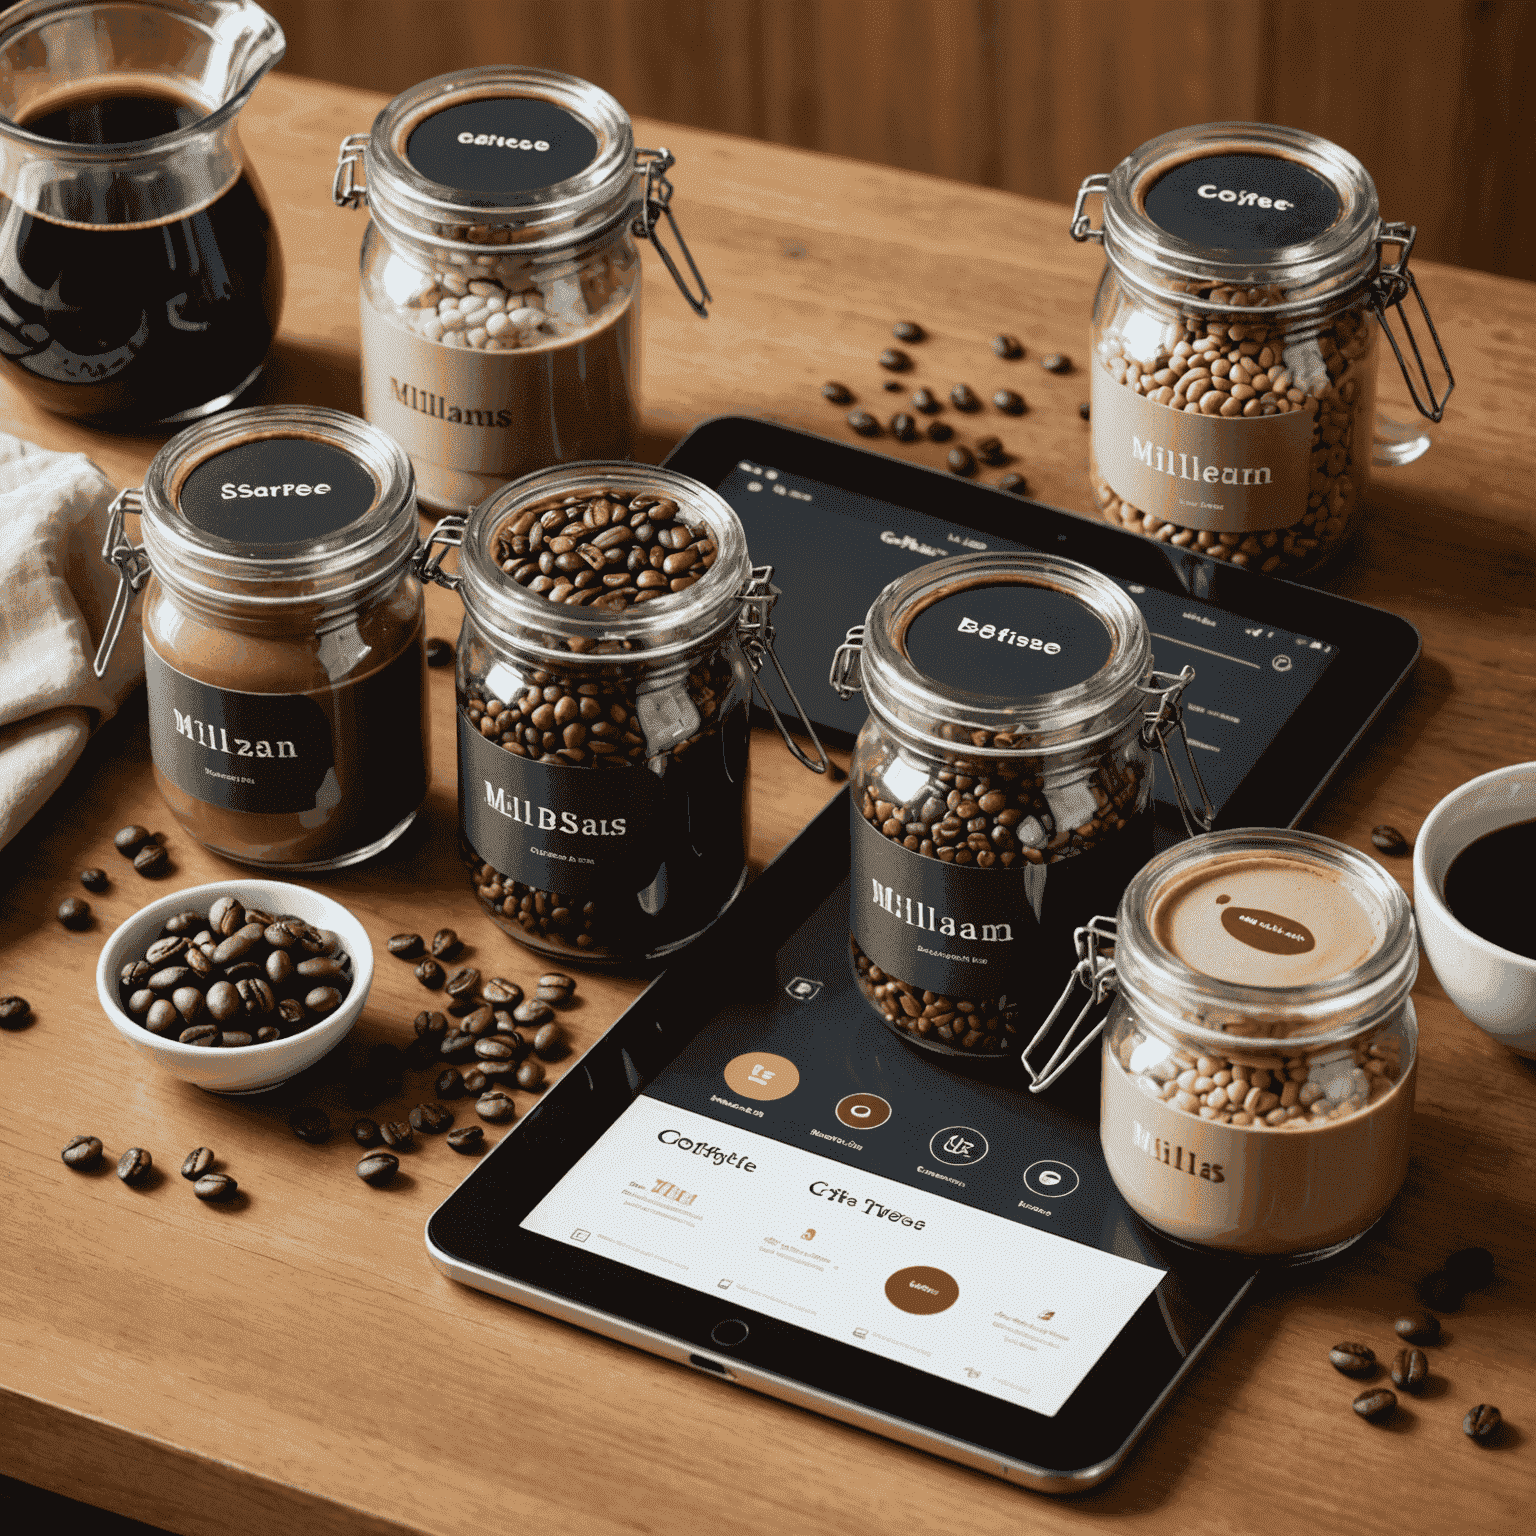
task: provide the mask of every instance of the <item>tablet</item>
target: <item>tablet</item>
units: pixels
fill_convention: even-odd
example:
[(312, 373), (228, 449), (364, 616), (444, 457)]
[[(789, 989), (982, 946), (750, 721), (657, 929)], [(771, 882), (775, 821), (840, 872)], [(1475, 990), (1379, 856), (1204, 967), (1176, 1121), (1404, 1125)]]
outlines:
[[(848, 744), (867, 718), (862, 695), (841, 701), (827, 682), (831, 657), (883, 587), (915, 566), (944, 556), (990, 550), (1039, 550), (1081, 561), (1120, 581), (1148, 619), (1157, 668), (1174, 673), (1191, 663), (1197, 675), (1185, 695), (1186, 730), (1222, 827), (1295, 824), (1416, 661), (1421, 642), (1415, 627), (1397, 616), (1318, 590), (1259, 574), (934, 470), (764, 421), (728, 416), (703, 422), (668, 456), (667, 465), (718, 490), (742, 518), (754, 564), (771, 564), (781, 594), (774, 613), (777, 653), (814, 723), (835, 741)], [(1157, 761), (1156, 794), (1162, 836), (1183, 834), (1165, 764)], [(769, 668), (762, 677), (781, 710), (789, 703)]]
[(844, 789), (713, 927), (657, 980), (430, 1217), (426, 1236), (433, 1259), (451, 1277), (668, 1358), (1030, 1487), (1058, 1493), (1089, 1487), (1111, 1473), (1255, 1278), (1253, 1265), (1170, 1243), (1138, 1220), (1113, 1187), (1098, 1146), (1097, 1056), (1090, 1052), (1046, 1095), (1027, 1094), (1017, 1062), (994, 1058), (988, 1076), (950, 1069), (895, 1036), (857, 990), (848, 952), (849, 809)]

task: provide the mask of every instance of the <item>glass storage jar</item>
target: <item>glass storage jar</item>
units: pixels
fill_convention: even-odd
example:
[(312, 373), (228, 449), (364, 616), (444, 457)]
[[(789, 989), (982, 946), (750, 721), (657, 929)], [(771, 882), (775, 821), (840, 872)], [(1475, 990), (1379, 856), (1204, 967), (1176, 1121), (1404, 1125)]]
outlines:
[[(894, 1031), (930, 1051), (957, 1056), (999, 1056), (1017, 1045), (1016, 1034), (1034, 1019), (1041, 977), (1057, 974), (1071, 956), (1074, 928), (1113, 901), (1153, 850), (1151, 755), (1157, 738), (1145, 726), (1148, 695), (1157, 691), (1146, 620), (1118, 583), (1074, 561), (1033, 554), (978, 554), (935, 560), (888, 585), (833, 662), (832, 684), (844, 698), (861, 687), (871, 712), (857, 740), (851, 772), (851, 943), (861, 990)], [(1192, 672), (1169, 689), (1175, 700)]]
[(1099, 990), (1116, 992), (1103, 1035), (1101, 1142), (1115, 1184), (1138, 1216), (1175, 1239), (1235, 1253), (1297, 1262), (1329, 1256), (1359, 1238), (1387, 1209), (1406, 1177), (1415, 1091), (1417, 1028), (1410, 992), (1417, 973), (1417, 936), (1407, 896), (1376, 862), (1325, 837), (1290, 830), (1244, 829), (1218, 833), (1167, 849), (1135, 877), (1118, 906), (1112, 962), (1093, 957), (1085, 968)]
[[(376, 118), (371, 133), (344, 140), (332, 195), (345, 207), (366, 200), (371, 216), (361, 254), (362, 379), (364, 414), (399, 440), (413, 459), (422, 502), (441, 510), (466, 510), (514, 477), (565, 462), (629, 457), (638, 423), (640, 260), (634, 237), (653, 237), (657, 217), (671, 219), (668, 151), (635, 149), (630, 118), (608, 93), (575, 77), (542, 69), (486, 67), (435, 77), (397, 96)], [(669, 269), (701, 315), (709, 295), (692, 298), (665, 248), (656, 241)]]
[[(513, 938), (553, 960), (608, 966), (645, 965), (681, 948), (711, 923), (741, 890), (747, 871), (750, 707), (755, 669), (768, 650), (771, 568), (751, 569), (741, 521), (715, 491), (672, 471), (619, 462), (594, 462), (527, 475), (463, 517), (442, 519), (424, 551), (424, 574), (458, 590), (465, 608), (456, 671), (461, 854), (475, 895), (492, 920)], [(432, 545), (460, 545), (458, 575), (441, 572)]]
[[(1379, 317), (1422, 414), (1438, 422), (1454, 382), (1441, 349), (1447, 385), (1437, 399), (1401, 302), (1412, 291), (1438, 350), (1439, 342), (1408, 268), (1414, 227), (1380, 220), (1375, 185), (1362, 163), (1336, 145), (1304, 131), (1254, 123), (1216, 123), (1169, 132), (1142, 145), (1109, 174), (1088, 177), (1079, 192), (1072, 237), (1102, 241), (1106, 258), (1092, 320), (1090, 473), (1101, 516), (1115, 525), (1251, 569), (1290, 576), (1312, 570), (1341, 544), (1362, 506), (1371, 464), (1407, 463), (1429, 447), (1427, 435), (1374, 416)], [(1386, 319), (1397, 306), (1420, 371), (1412, 377)], [(1092, 194), (1103, 195), (1102, 226), (1093, 229), (1082, 208)], [(1396, 247), (1397, 262), (1383, 266), (1384, 245)]]
[[(181, 827), (207, 847), (245, 864), (296, 871), (338, 869), (389, 847), (412, 822), (428, 790), (423, 592), (410, 563), (420, 543), (411, 467), (402, 450), (380, 430), (339, 411), (306, 405), (240, 410), (184, 430), (158, 451), (139, 490), (118, 495), (104, 553), (123, 576), (96, 668), (103, 670), (135, 591), (147, 582), (142, 617), (151, 747), (156, 784)], [(143, 545), (132, 545), (122, 523), (125, 512), (138, 512)]]

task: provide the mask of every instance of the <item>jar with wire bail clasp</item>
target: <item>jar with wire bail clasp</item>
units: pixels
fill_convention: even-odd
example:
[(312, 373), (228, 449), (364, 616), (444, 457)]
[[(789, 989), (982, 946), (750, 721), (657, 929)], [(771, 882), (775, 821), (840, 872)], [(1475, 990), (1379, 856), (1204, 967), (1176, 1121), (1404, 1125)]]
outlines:
[[(466, 511), (512, 478), (560, 463), (630, 457), (638, 427), (640, 263), (637, 239), (650, 239), (691, 306), (702, 315), (710, 298), (670, 212), (672, 155), (664, 149), (636, 149), (630, 118), (611, 95), (586, 81), (551, 70), (497, 66), (436, 76), (400, 94), (379, 113), (369, 134), (350, 136), (341, 147), (332, 196), (343, 207), (366, 202), (371, 216), (361, 251), (361, 345), (364, 415), (397, 437), (414, 461), (422, 502), (442, 511)], [(687, 280), (661, 237), (664, 220), (689, 275)]]
[[(394, 844), (414, 820), (428, 788), (423, 592), (411, 564), (420, 542), (411, 466), (400, 447), (379, 430), (343, 412), (313, 406), (269, 406), (232, 412), (185, 429), (158, 451), (141, 488), (122, 492), (113, 504), (104, 556), (122, 576), (96, 666), (102, 672), (140, 587), (151, 753), (157, 787), (181, 827), (204, 846), (244, 864), (294, 871), (327, 870), (357, 863)], [(142, 545), (131, 543), (123, 517), (139, 514)]]
[(1116, 582), (1074, 561), (1034, 554), (979, 554), (936, 560), (887, 586), (833, 662), (832, 685), (844, 698), (861, 687), (871, 712), (857, 741), (851, 772), (851, 945), (859, 986), (890, 1027), (908, 1041), (940, 1055), (999, 1058), (1018, 1046), (1020, 1031), (1038, 1019), (1042, 980), (1058, 974), (1071, 957), (1074, 929), (1118, 894), (1153, 850), (1151, 759), (1177, 718), (1178, 699), (1194, 672), (1172, 679), (1153, 672), (1149, 633), (1141, 612)]
[[(701, 933), (735, 898), (747, 875), (750, 708), (757, 668), (772, 655), (772, 567), (751, 567), (741, 521), (718, 493), (676, 472), (628, 463), (597, 461), (528, 475), (482, 503), (468, 518), (443, 518), (425, 551), (424, 574), (457, 590), (464, 604), (456, 677), (461, 856), (481, 908), (509, 935), (548, 958), (585, 965), (646, 966), (674, 952)], [(825, 772), (827, 757), (811, 731), (815, 760), (796, 747), (764, 694), (788, 746), (806, 766)], [(457, 575), (442, 572), (436, 544), (461, 547)]]

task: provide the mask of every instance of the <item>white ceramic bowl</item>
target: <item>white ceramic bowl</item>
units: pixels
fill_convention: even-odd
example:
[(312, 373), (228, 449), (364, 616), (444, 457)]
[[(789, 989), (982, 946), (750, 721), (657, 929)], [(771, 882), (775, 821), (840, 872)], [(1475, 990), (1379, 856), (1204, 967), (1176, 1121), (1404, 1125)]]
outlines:
[[(303, 886), (276, 881), (235, 878), (173, 892), (141, 909), (121, 925), (104, 943), (97, 967), (97, 993), (107, 1017), (134, 1050), (170, 1074), (211, 1092), (231, 1094), (260, 1092), (276, 1086), (319, 1060), (348, 1034), (362, 1011), (373, 980), (373, 952), (366, 930), (346, 908), (329, 897)], [(338, 935), (353, 964), (353, 984), (342, 1006), (309, 1029), (277, 1041), (224, 1050), (198, 1047), (155, 1035), (125, 1013), (118, 1003), (118, 977), (124, 964), (142, 958), (169, 918), (180, 911), (197, 910), (206, 914), (215, 899), (230, 894), (246, 906), (275, 914), (292, 914)]]
[[(1451, 914), (1444, 900), (1445, 877), (1456, 856), (1477, 839), (1500, 828), (1536, 819), (1536, 763), (1523, 763), (1489, 772), (1460, 786), (1436, 805), (1418, 833), (1414, 856), (1416, 917), (1424, 950), (1445, 992), (1468, 1019), (1502, 1044), (1524, 1056), (1536, 1057), (1536, 960), (1509, 952), (1472, 932)], [(1527, 878), (1528, 871), (1511, 872), (1511, 880)]]

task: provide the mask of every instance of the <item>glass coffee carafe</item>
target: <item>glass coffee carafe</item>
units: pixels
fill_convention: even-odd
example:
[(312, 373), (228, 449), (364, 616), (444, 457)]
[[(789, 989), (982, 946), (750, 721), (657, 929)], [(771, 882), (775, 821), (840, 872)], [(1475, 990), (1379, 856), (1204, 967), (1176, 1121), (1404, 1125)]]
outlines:
[(283, 293), (283, 270), (275, 226), (237, 135), (238, 117), (260, 77), (283, 56), (285, 40), (274, 18), (247, 0), (123, 0), (93, 5), (71, 0), (25, 0), (0, 18), (0, 355), (8, 377), (47, 410), (87, 421), (128, 425), (186, 422), (231, 404), (255, 381), (276, 331)]

